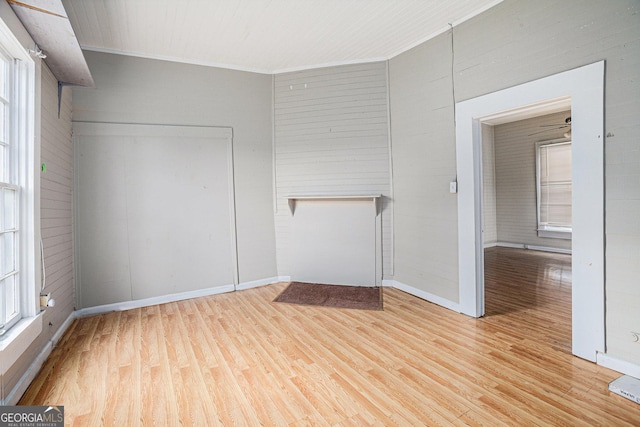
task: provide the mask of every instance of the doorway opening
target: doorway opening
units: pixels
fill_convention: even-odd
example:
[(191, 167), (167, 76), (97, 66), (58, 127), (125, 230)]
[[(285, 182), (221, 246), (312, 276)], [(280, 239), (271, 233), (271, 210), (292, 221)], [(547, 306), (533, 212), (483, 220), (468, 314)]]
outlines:
[(573, 147), (572, 151), (573, 171), (573, 187), (572, 266), (572, 354), (596, 362), (597, 352), (604, 352), (604, 145), (604, 61), (596, 63), (460, 102), (456, 104), (456, 157), (458, 176), (458, 234), (459, 304), (461, 312), (474, 317), (485, 315), (484, 288), (484, 251), (482, 235), (482, 124), (498, 120), (514, 121), (518, 118), (529, 118), (551, 110), (556, 106), (571, 109)]
[(508, 115), (495, 122), (489, 120), (482, 123), (482, 231), (484, 250), (484, 285), (485, 315), (490, 323), (510, 330), (509, 334), (516, 342), (529, 341), (539, 347), (571, 354), (571, 295), (572, 277), (571, 273), (572, 181), (570, 104), (566, 110), (557, 112), (548, 111), (531, 118), (509, 121)]

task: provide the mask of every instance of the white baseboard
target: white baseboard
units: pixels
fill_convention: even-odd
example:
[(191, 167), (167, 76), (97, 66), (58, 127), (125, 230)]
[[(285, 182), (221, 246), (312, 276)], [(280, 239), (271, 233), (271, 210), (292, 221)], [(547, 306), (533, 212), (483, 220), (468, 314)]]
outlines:
[(493, 243), (489, 243), (484, 248), (497, 246), (498, 247), (503, 247), (523, 249), (533, 250), (547, 252), (555, 253), (570, 254), (572, 253), (571, 249), (565, 249), (533, 245), (516, 243), (504, 242), (497, 242)]
[(277, 276), (274, 277), (263, 279), (247, 282), (242, 283), (236, 286), (236, 290), (244, 290), (276, 283), (282, 282), (286, 282), (290, 281), (290, 277), (286, 276)]
[(459, 313), (460, 309), (459, 304), (446, 299), (441, 297), (394, 280), (383, 280), (383, 286), (390, 286), (420, 298), (436, 304), (454, 311)]
[(235, 288), (233, 284), (232, 284), (197, 290), (165, 295), (130, 301), (109, 304), (85, 308), (76, 311), (76, 317), (83, 317), (115, 311), (121, 311), (161, 304), (212, 295), (234, 291)]
[(244, 290), (276, 283), (290, 281), (290, 276), (277, 276), (273, 277), (242, 283), (236, 286), (232, 284), (198, 290), (160, 296), (130, 301), (121, 302), (91, 307), (80, 309), (75, 312), (77, 317), (83, 317), (115, 311), (121, 311), (161, 304), (223, 293), (230, 292), (237, 290)]
[(0, 405), (15, 405), (39, 372), (42, 366), (72, 323), (77, 318), (115, 311), (121, 311), (188, 299), (234, 291), (235, 289), (242, 290), (275, 283), (290, 281), (290, 276), (277, 276), (275, 277), (243, 283), (234, 288), (233, 284), (210, 288), (136, 300), (97, 306), (82, 309), (72, 312), (44, 347), (8, 395), (0, 401)]
[(629, 362), (622, 360), (616, 358), (604, 353), (597, 353), (596, 358), (597, 364), (621, 373), (640, 379), (640, 365)]
[(50, 340), (46, 343), (44, 347), (10, 392), (6, 395), (5, 399), (0, 400), (0, 405), (5, 406), (9, 406), (16, 405), (19, 400), (40, 371), (43, 365), (55, 347), (76, 317), (75, 312), (72, 312), (57, 330)]

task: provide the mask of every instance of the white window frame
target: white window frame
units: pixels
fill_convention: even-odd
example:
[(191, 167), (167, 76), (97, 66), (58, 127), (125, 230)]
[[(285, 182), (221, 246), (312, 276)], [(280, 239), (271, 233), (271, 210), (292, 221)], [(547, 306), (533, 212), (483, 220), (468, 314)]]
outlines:
[[(17, 259), (19, 303), (20, 316), (2, 328), (6, 331), (0, 338), (0, 355), (3, 359), (0, 375), (4, 373), (31, 343), (42, 328), (42, 316), (39, 316), (39, 273), (36, 268), (38, 252), (36, 243), (39, 239), (39, 215), (36, 208), (38, 194), (36, 173), (38, 169), (36, 164), (39, 160), (35, 138), (35, 131), (36, 69), (34, 61), (4, 21), (0, 18), (0, 47), (5, 55), (13, 60), (11, 104), (11, 142), (10, 155), (13, 163), (11, 185), (18, 188), (18, 213)], [(4, 298), (0, 302), (4, 304)]]
[(537, 229), (538, 237), (562, 239), (570, 240), (572, 237), (572, 227), (555, 226), (541, 223), (541, 185), (540, 181), (541, 167), (541, 163), (540, 154), (541, 148), (554, 145), (571, 145), (572, 141), (569, 139), (558, 139), (556, 140), (542, 141), (535, 143), (536, 167), (536, 192), (537, 196), (536, 200), (537, 210)]

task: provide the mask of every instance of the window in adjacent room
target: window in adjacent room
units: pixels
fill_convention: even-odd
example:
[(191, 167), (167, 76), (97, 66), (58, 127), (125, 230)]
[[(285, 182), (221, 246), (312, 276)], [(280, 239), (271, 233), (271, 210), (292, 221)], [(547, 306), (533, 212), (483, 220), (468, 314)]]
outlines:
[(536, 144), (537, 173), (538, 236), (555, 238), (570, 239), (572, 230), (572, 180), (571, 141), (564, 141), (560, 142), (545, 142)]

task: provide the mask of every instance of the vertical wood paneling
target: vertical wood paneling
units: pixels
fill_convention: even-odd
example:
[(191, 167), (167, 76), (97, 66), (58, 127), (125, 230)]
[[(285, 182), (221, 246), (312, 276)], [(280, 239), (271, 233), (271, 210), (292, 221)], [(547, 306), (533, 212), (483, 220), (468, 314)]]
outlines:
[(289, 258), (290, 236), (290, 214), (285, 196), (295, 194), (336, 195), (371, 194), (382, 194), (383, 262), (383, 274), (388, 273), (392, 266), (390, 210), (391, 206), (386, 63), (376, 63), (319, 69), (276, 75), (274, 103), (276, 189), (277, 203), (276, 224), (276, 239), (279, 275), (289, 275), (291, 267)]
[(532, 245), (563, 249), (571, 249), (571, 240), (545, 238), (537, 236), (537, 221), (536, 164), (535, 145), (538, 141), (562, 139), (567, 129), (556, 129), (552, 127), (543, 127), (554, 124), (564, 124), (567, 117), (571, 115), (570, 111), (562, 112), (495, 126), (494, 130), (496, 210), (497, 214), (497, 238), (499, 242)]

